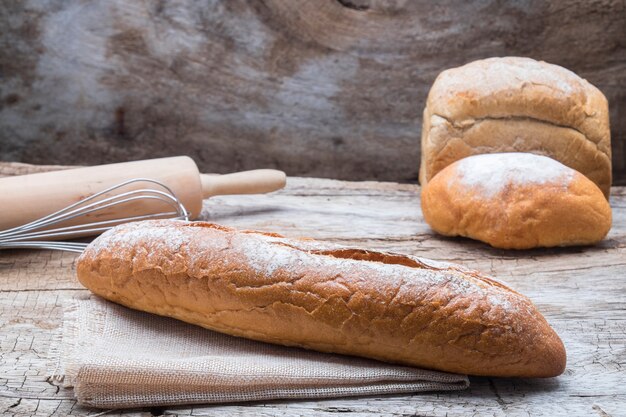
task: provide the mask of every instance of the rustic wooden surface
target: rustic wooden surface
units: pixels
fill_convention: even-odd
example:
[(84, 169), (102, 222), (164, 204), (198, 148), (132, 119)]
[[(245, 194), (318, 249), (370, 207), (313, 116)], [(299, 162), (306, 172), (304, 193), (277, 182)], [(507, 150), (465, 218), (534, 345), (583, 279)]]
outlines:
[[(471, 378), (471, 387), (464, 392), (334, 399), (310, 401), (283, 401), (137, 410), (126, 411), (127, 415), (142, 416), (165, 414), (227, 416), (330, 416), (339, 413), (354, 415), (428, 416), (511, 415), (625, 416), (626, 409), (626, 188), (614, 187), (611, 199), (615, 223), (607, 239), (593, 247), (512, 252), (492, 249), (470, 240), (442, 238), (433, 234), (424, 223), (419, 207), (419, 186), (407, 184), (368, 182), (347, 182), (318, 179), (289, 178), (288, 188), (278, 193), (261, 196), (234, 196), (214, 198), (205, 202), (204, 218), (228, 225), (280, 232), (290, 236), (306, 236), (375, 249), (395, 251), (461, 263), (493, 274), (530, 297), (562, 337), (568, 352), (567, 371), (560, 377), (547, 380)], [(48, 251), (0, 251), (0, 416), (53, 415), (96, 415), (103, 411), (78, 407), (69, 392), (46, 381), (46, 356), (52, 335), (61, 323), (63, 306), (70, 299), (88, 295), (74, 277), (74, 254)], [(0, 163), (0, 174), (24, 173), (32, 168), (24, 165)], [(120, 411), (111, 411), (106, 415), (120, 415)]]
[(223, 172), (273, 166), (294, 175), (356, 180), (408, 181), (417, 179), (422, 111), (428, 90), (439, 71), (474, 60), (491, 56), (522, 55), (568, 67), (600, 88), (610, 102), (615, 184), (626, 185), (626, 3), (622, 0), (429, 1), (425, 0), (142, 0), (0, 1), (0, 159), (39, 163), (95, 164), (184, 153), (192, 156), (204, 171)]

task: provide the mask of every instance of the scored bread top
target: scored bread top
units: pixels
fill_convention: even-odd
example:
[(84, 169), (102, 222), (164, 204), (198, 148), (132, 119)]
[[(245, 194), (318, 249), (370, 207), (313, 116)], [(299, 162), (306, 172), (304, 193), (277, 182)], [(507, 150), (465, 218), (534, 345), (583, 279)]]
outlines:
[(130, 307), (176, 318), (229, 334), (268, 342), (329, 352), (357, 355), (391, 362), (461, 373), (497, 376), (554, 376), (561, 373), (565, 365), (565, 352), (561, 341), (529, 299), (513, 291), (494, 279), (462, 267), (403, 255), (341, 247), (311, 240), (289, 239), (276, 235), (250, 231), (239, 231), (204, 222), (148, 221), (119, 226), (97, 238), (79, 258), (77, 268), (79, 280), (96, 294)]

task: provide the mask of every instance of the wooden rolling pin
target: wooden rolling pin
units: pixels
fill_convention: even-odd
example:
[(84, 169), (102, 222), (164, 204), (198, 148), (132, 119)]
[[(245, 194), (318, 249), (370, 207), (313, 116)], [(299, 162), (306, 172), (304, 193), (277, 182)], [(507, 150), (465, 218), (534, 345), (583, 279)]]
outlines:
[[(0, 178), (0, 231), (22, 225), (48, 215), (105, 189), (134, 178), (148, 178), (156, 180), (168, 186), (191, 214), (191, 218), (197, 218), (202, 208), (202, 200), (215, 195), (264, 193), (274, 191), (284, 187), (286, 180), (285, 174), (281, 171), (265, 169), (222, 175), (211, 175), (201, 174), (193, 160), (185, 156), (121, 163), (41, 173), (12, 177)], [(87, 215), (74, 222), (68, 224), (86, 223), (161, 212), (169, 209), (163, 202), (144, 200), (115, 206), (93, 216)], [(144, 183), (135, 183), (125, 187), (120, 192), (144, 188), (156, 188)]]

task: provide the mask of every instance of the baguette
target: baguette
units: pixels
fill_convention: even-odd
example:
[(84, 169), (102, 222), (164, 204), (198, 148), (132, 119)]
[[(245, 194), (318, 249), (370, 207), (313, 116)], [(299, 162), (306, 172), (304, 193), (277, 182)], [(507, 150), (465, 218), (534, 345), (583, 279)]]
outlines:
[(93, 241), (78, 259), (77, 272), (80, 282), (97, 295), (128, 307), (175, 318), (223, 333), (271, 343), (376, 359), (389, 362), (463, 374), (511, 377), (552, 377), (562, 373), (565, 366), (565, 350), (561, 341), (529, 299), (493, 279), (462, 267), (404, 255), (341, 247), (311, 240), (288, 239), (278, 235), (251, 231), (239, 231), (209, 223), (159, 220), (131, 223), (114, 228)]

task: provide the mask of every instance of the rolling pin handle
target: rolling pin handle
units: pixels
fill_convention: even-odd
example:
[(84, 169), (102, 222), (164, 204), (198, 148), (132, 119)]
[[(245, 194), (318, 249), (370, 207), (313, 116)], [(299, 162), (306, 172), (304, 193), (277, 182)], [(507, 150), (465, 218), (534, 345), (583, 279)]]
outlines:
[(286, 183), (286, 174), (282, 171), (270, 169), (260, 169), (254, 170), (222, 175), (214, 175), (200, 174), (203, 198), (206, 198), (217, 195), (246, 194), (255, 194), (266, 193), (278, 190), (284, 187)]

